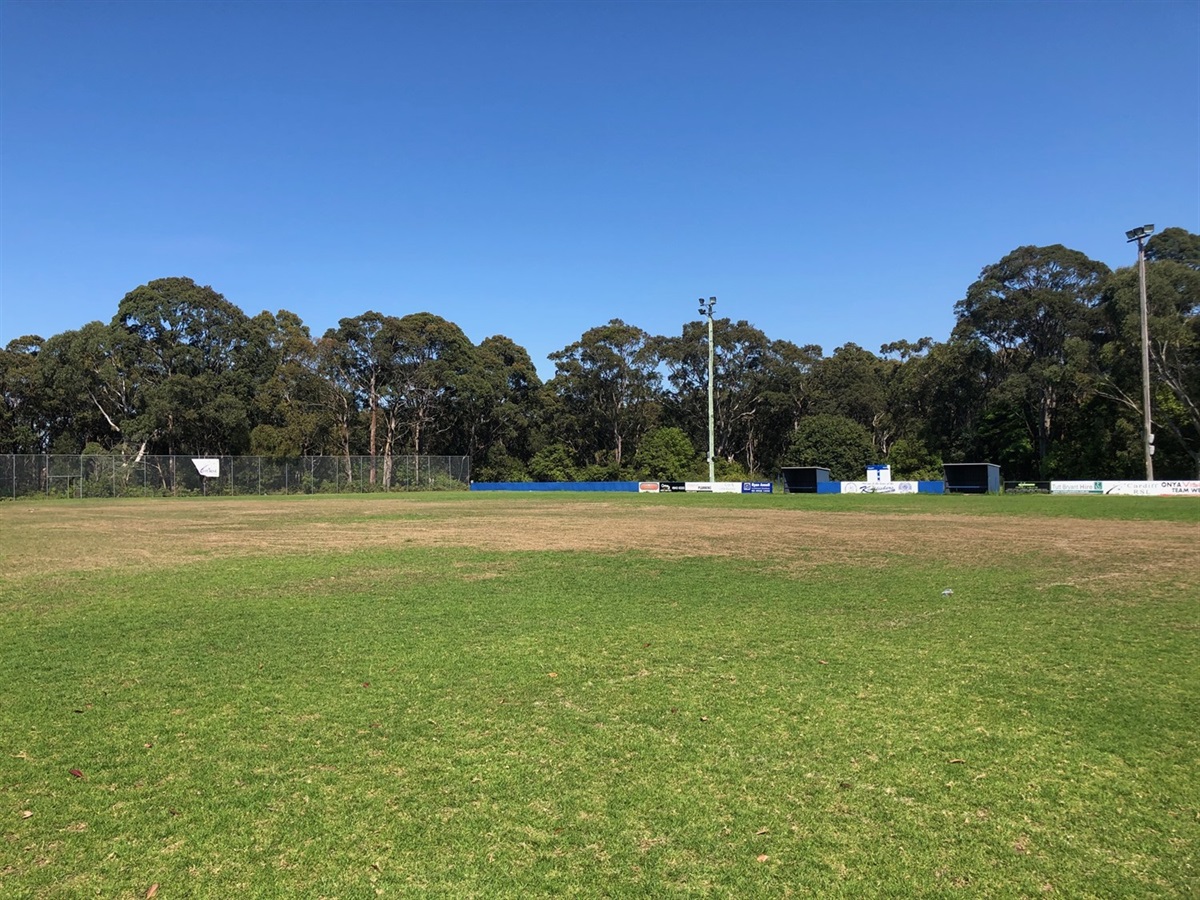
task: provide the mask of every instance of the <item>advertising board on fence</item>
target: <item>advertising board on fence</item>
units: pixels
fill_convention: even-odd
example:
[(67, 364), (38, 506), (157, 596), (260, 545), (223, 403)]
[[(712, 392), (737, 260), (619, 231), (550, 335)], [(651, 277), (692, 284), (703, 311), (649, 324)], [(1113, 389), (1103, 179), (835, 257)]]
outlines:
[(199, 475), (208, 478), (216, 478), (220, 477), (220, 458), (193, 458), (192, 461)]
[(773, 493), (773, 482), (641, 482), (638, 486), (639, 492), (667, 493), (672, 492), (735, 493), (747, 494), (752, 493)]
[(1163, 496), (1200, 496), (1200, 481), (1103, 481), (1104, 493), (1108, 495)]
[(1050, 481), (1050, 489), (1052, 494), (1092, 494), (1142, 496), (1200, 496), (1200, 481), (1157, 481), (1095, 480), (1093, 481)]
[(721, 493), (741, 493), (741, 482), (685, 482), (685, 491), (690, 492)]
[(840, 482), (841, 488), (841, 493), (884, 493), (905, 494), (918, 492), (918, 481), (891, 481), (889, 482)]

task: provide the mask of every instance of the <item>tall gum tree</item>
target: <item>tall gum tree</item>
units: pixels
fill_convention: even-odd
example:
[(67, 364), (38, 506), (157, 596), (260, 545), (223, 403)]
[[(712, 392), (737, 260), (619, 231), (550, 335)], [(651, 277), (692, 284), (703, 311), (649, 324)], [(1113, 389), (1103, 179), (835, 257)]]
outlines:
[(281, 459), (324, 453), (337, 448), (333, 438), (335, 418), (331, 413), (333, 385), (319, 374), (318, 367), (318, 350), (308, 328), (296, 314), (282, 310), (274, 315), (264, 311), (250, 321), (263, 356), (257, 364), (255, 402), (256, 423), (251, 435), (251, 453)]
[(391, 341), (398, 319), (373, 311), (366, 311), (362, 315), (340, 319), (337, 328), (328, 330), (322, 340), (320, 350), (322, 368), (337, 390), (344, 407), (341, 423), (342, 440), (348, 476), (353, 412), (358, 409), (365, 409), (368, 421), (369, 484), (375, 485), (378, 477), (376, 462), (381, 411), (381, 395), (385, 384), (391, 376)]
[[(741, 462), (749, 472), (761, 471), (768, 457), (776, 457), (786, 443), (791, 407), (803, 403), (806, 392), (805, 378), (821, 348), (801, 348), (785, 341), (775, 341), (745, 320), (734, 321), (727, 317), (713, 320), (714, 362), (714, 448), (717, 458)], [(708, 327), (705, 319), (686, 323), (679, 337), (663, 337), (656, 340), (672, 391), (665, 400), (670, 421), (685, 432), (694, 445), (707, 447)]]
[(39, 335), (27, 335), (9, 342), (0, 352), (0, 453), (30, 453), (45, 452), (49, 438), (49, 427), (46, 414), (44, 393), (41, 389), (42, 371), (38, 358), (45, 342)]
[(543, 386), (527, 350), (504, 335), (495, 335), (484, 339), (477, 347), (470, 364), (460, 376), (454, 402), (457, 451), (472, 456), (472, 470), (480, 470), (487, 474), (498, 470), (509, 476), (532, 456), (530, 441), (537, 417), (537, 398)]
[(636, 448), (638, 439), (654, 424), (661, 391), (661, 376), (658, 370), (658, 352), (654, 341), (644, 330), (613, 318), (606, 324), (587, 330), (580, 340), (548, 356), (554, 362), (556, 374), (546, 387), (553, 394), (566, 421), (562, 423), (574, 438), (575, 450), (582, 458), (596, 459), (609, 452), (618, 471)]
[(158, 278), (129, 292), (120, 302), (112, 324), (133, 339), (135, 356), (129, 375), (138, 385), (141, 401), (133, 421), (126, 428), (161, 452), (237, 453), (248, 449), (254, 384), (238, 368), (239, 357), (249, 339), (247, 315), (211, 287), (198, 285), (187, 277)]
[(965, 298), (955, 305), (957, 336), (982, 340), (991, 350), (1020, 406), (1036, 448), (1039, 475), (1047, 478), (1050, 444), (1056, 439), (1061, 404), (1078, 398), (1085, 389), (1086, 351), (1098, 328), (1096, 309), (1109, 268), (1079, 252), (1057, 244), (1045, 247), (1025, 246), (1015, 250), (996, 263), (983, 268), (979, 279), (968, 288)]
[(398, 439), (419, 460), (422, 454), (429, 454), (439, 436), (450, 432), (454, 426), (454, 404), (459, 392), (461, 379), (473, 368), (475, 348), (457, 325), (432, 313), (419, 312), (396, 319), (385, 335), (390, 342), (386, 376), (381, 388), (381, 402), (387, 425), (387, 441), (385, 449), (386, 481), (390, 483), (392, 457)]
[[(1154, 430), (1174, 436), (1177, 449), (1188, 458), (1187, 469), (1177, 474), (1200, 478), (1200, 259), (1195, 266), (1169, 258), (1146, 263), (1149, 350)], [(1138, 271), (1135, 267), (1119, 269), (1107, 282), (1101, 307), (1108, 330), (1096, 364), (1096, 390), (1100, 395), (1119, 404), (1138, 420), (1142, 413), (1140, 291)], [(1155, 459), (1156, 474), (1169, 477), (1174, 467), (1168, 442), (1159, 442)], [(1131, 436), (1141, 445), (1140, 425)]]

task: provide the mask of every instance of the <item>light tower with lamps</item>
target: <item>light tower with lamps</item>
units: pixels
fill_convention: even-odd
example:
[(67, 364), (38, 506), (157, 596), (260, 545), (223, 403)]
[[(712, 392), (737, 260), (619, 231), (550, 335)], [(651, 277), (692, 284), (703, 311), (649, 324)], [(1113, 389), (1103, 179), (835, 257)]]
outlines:
[(1141, 355), (1143, 390), (1143, 437), (1146, 481), (1154, 481), (1153, 467), (1154, 437), (1152, 432), (1151, 409), (1151, 393), (1149, 363), (1148, 319), (1145, 265), (1145, 241), (1154, 231), (1154, 225), (1148, 224), (1126, 232), (1127, 242), (1138, 242), (1138, 256), (1140, 305)]
[(713, 312), (716, 301), (716, 297), (710, 297), (707, 301), (702, 297), (699, 301), (699, 313), (707, 317), (708, 331), (708, 447), (707, 458), (709, 483), (715, 482), (714, 387), (714, 335)]

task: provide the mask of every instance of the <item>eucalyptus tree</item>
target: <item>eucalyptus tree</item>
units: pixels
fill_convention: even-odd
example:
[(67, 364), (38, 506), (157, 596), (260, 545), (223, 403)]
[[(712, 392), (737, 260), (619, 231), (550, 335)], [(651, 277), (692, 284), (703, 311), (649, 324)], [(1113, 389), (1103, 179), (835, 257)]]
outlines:
[(141, 374), (141, 338), (116, 324), (95, 321), (75, 330), (61, 332), (43, 343), (37, 359), (46, 413), (56, 424), (50, 426), (55, 435), (51, 442), (61, 452), (78, 453), (90, 441), (105, 449), (127, 451), (139, 459), (146, 453), (154, 436), (143, 429), (138, 421), (146, 404), (147, 379)]
[(368, 311), (358, 316), (340, 319), (337, 328), (328, 330), (323, 337), (319, 351), (319, 367), (334, 387), (340, 440), (348, 471), (355, 412), (364, 409), (368, 425), (367, 453), (370, 457), (369, 481), (373, 486), (377, 480), (376, 462), (381, 414), (381, 398), (385, 384), (391, 376), (392, 358), (392, 341), (398, 319), (373, 311)]
[(539, 399), (542, 383), (526, 349), (505, 336), (497, 335), (483, 339), (475, 350), (471, 364), (460, 374), (454, 403), (456, 452), (472, 456), (472, 468), (482, 480), (516, 480), (524, 474), (525, 464), (533, 454), (532, 437), (538, 421)]
[(1179, 227), (1169, 227), (1152, 236), (1146, 243), (1145, 254), (1149, 261), (1164, 261), (1168, 260), (1184, 264), (1194, 269), (1200, 269), (1200, 234), (1196, 234)]
[(788, 446), (793, 433), (806, 416), (812, 414), (815, 400), (814, 371), (823, 357), (822, 347), (812, 344), (798, 345), (786, 340), (772, 340), (760, 382), (762, 403), (760, 414), (756, 418), (758, 439), (753, 457), (747, 454), (750, 472), (769, 474), (777, 470), (783, 453)]
[[(764, 332), (744, 320), (735, 322), (728, 317), (713, 320), (714, 416), (714, 447), (717, 458), (741, 462), (749, 472), (758, 472), (781, 451), (799, 409), (806, 403), (806, 379), (819, 348), (801, 348), (785, 341), (772, 341)], [(659, 338), (657, 344), (672, 390), (665, 400), (669, 423), (683, 430), (695, 446), (707, 446), (708, 332), (706, 319), (685, 323), (680, 337)]]
[[(1200, 257), (1195, 263), (1163, 257), (1147, 263), (1146, 272), (1150, 372), (1153, 391), (1152, 406), (1154, 429), (1164, 439), (1156, 442), (1155, 469), (1162, 474), (1200, 478)], [(1095, 368), (1097, 392), (1122, 407), (1127, 414), (1140, 419), (1142, 411), (1139, 277), (1135, 266), (1118, 270), (1107, 282), (1101, 306), (1107, 328), (1106, 337)], [(1131, 437), (1140, 446), (1140, 427)]]
[(38, 363), (38, 357), (44, 343), (40, 336), (30, 335), (15, 339), (0, 350), (0, 453), (36, 453), (45, 451), (50, 437), (50, 426), (41, 368)]
[(264, 311), (249, 321), (255, 344), (262, 351), (255, 367), (255, 425), (251, 433), (251, 453), (280, 459), (322, 454), (336, 450), (337, 401), (335, 384), (320, 374), (318, 349), (308, 328), (296, 314), (283, 310), (274, 315)]
[(956, 304), (958, 337), (984, 341), (1004, 375), (1005, 393), (1025, 421), (1035, 450), (1039, 475), (1050, 476), (1050, 448), (1061, 432), (1061, 413), (1065, 404), (1077, 402), (1087, 394), (1088, 353), (1098, 328), (1097, 306), (1109, 270), (1106, 266), (1060, 244), (1046, 247), (1022, 246), (981, 271), (980, 278), (968, 288), (965, 298)]
[(238, 453), (248, 448), (255, 383), (238, 365), (249, 338), (248, 319), (240, 309), (210, 287), (179, 277), (154, 280), (124, 295), (111, 326), (124, 332), (120, 378), (129, 378), (137, 397), (134, 415), (121, 425), (126, 434), (160, 452)]
[[(320, 396), (324, 402), (324, 410), (331, 423), (331, 440), (341, 458), (347, 482), (353, 481), (352, 456), (362, 452), (363, 443), (359, 438), (362, 427), (361, 389), (357, 379), (358, 371), (351, 363), (348, 348), (336, 329), (330, 329), (314, 343), (316, 372), (326, 386)], [(370, 478), (373, 485), (375, 478), (374, 461), (372, 458)]]
[[(989, 347), (982, 340), (953, 336), (950, 341), (931, 344), (924, 354), (911, 357), (904, 361), (902, 394), (910, 425), (903, 437), (918, 441), (926, 450), (948, 461), (965, 461), (989, 457), (978, 442), (980, 425), (996, 381), (993, 369), (994, 357)], [(904, 452), (912, 455), (911, 447)]]
[(814, 399), (813, 408), (820, 413), (844, 417), (856, 422), (869, 431), (881, 459), (886, 455), (896, 431), (896, 423), (890, 403), (890, 381), (899, 364), (894, 360), (881, 358), (854, 343), (848, 343), (837, 348), (832, 355), (819, 360), (813, 367), (812, 380)]
[(606, 324), (590, 329), (577, 341), (548, 357), (555, 365), (555, 377), (546, 385), (560, 411), (561, 421), (555, 422), (555, 431), (561, 431), (580, 461), (594, 462), (610, 458), (615, 473), (627, 464), (641, 436), (656, 422), (661, 402), (661, 379), (657, 344), (646, 331), (614, 318)]
[(380, 403), (386, 424), (385, 464), (390, 479), (391, 459), (399, 441), (402, 448), (418, 457), (436, 450), (439, 437), (452, 431), (454, 425), (455, 401), (460, 392), (462, 378), (473, 368), (475, 348), (457, 325), (431, 313), (420, 312), (395, 320), (385, 332), (390, 344), (385, 375), (381, 387)]

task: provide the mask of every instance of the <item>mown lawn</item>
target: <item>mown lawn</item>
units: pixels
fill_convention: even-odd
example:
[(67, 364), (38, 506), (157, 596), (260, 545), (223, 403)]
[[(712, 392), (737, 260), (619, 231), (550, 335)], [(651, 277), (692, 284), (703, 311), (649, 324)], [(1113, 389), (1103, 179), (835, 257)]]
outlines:
[[(1050, 546), (987, 558), (957, 553), (948, 527), (945, 552), (789, 568), (756, 554), (660, 556), (639, 552), (502, 551), (414, 544), (325, 551), (315, 526), (310, 550), (236, 556), (181, 554), (177, 561), (53, 571), (5, 570), (0, 585), (0, 741), (0, 894), (16, 897), (259, 897), (804, 896), (948, 896), (1195, 897), (1200, 816), (1200, 593), (1195, 578), (1156, 574), (1113, 552), (1110, 572), (1080, 571), (1081, 561)], [(107, 507), (81, 502), (34, 515), (45, 541), (72, 542), (71, 517)], [(499, 500), (453, 497), (419, 515), (489, 515)], [(1050, 497), (1023, 506), (970, 506), (970, 515), (1026, 516), (1034, 532)], [(1200, 538), (1200, 516), (1177, 504), (1158, 518)], [(31, 540), (21, 504), (0, 508), (3, 531)], [(713, 496), (674, 506), (720, 519), (731, 501)], [(292, 529), (323, 518), (318, 500), (298, 507)], [(960, 514), (962, 498), (929, 504), (917, 512)], [(1102, 518), (1131, 508), (1130, 529), (1149, 505), (1108, 505)], [(866, 497), (857, 512), (895, 508)], [(593, 504), (594, 527), (605, 528), (605, 505)], [(674, 501), (633, 497), (615, 507)]]

